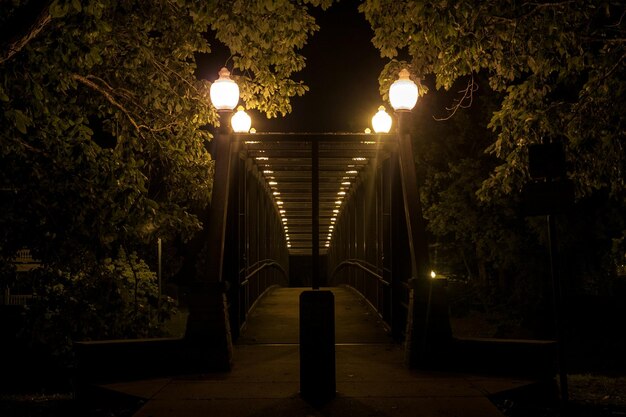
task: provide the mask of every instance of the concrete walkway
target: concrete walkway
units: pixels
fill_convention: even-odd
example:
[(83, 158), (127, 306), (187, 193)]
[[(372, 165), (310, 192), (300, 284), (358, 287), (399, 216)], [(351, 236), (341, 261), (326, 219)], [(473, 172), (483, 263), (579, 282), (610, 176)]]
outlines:
[(363, 301), (348, 288), (332, 288), (335, 295), (336, 327), (337, 398), (323, 407), (313, 407), (299, 397), (298, 296), (303, 289), (279, 288), (267, 295), (250, 317), (248, 327), (234, 348), (234, 368), (230, 373), (201, 375), (106, 385), (106, 388), (145, 398), (147, 402), (134, 417), (257, 416), (353, 416), (496, 417), (502, 415), (488, 399), (487, 395), (527, 385), (530, 381), (441, 373), (410, 371), (403, 367), (403, 348), (392, 342), (377, 316), (368, 309)]

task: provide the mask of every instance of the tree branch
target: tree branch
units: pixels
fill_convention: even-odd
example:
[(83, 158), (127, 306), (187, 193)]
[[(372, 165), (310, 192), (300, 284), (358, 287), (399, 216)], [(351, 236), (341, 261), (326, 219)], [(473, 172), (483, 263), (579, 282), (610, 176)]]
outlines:
[[(107, 101), (123, 113), (141, 137), (145, 139), (145, 137), (141, 131), (143, 129), (154, 133), (168, 130), (178, 125), (180, 123), (173, 122), (159, 128), (154, 128), (147, 125), (138, 123), (132, 116), (130, 111), (115, 98), (112, 92), (114, 90), (110, 85), (100, 78), (90, 75), (85, 77), (77, 74), (71, 74), (71, 78), (91, 88), (104, 96)], [(91, 79), (99, 80), (104, 86), (97, 84)]]
[(447, 111), (452, 112), (447, 116), (442, 118), (438, 118), (433, 116), (434, 120), (439, 121), (443, 121), (448, 120), (453, 117), (459, 108), (467, 108), (471, 107), (473, 100), (473, 93), (478, 90), (478, 85), (475, 83), (473, 75), (472, 75), (465, 89), (459, 91), (458, 93), (463, 95), (460, 99), (455, 99), (455, 104), (451, 107), (446, 108)]
[(46, 27), (51, 22), (52, 18), (49, 12), (49, 7), (46, 6), (41, 12), (33, 24), (29, 26), (25, 32), (19, 34), (2, 46), (2, 50), (0, 58), (0, 64), (3, 64), (9, 60), (20, 51)]
[(104, 96), (110, 104), (122, 111), (130, 122), (135, 128), (138, 132), (140, 129), (140, 127), (131, 115), (129, 111), (113, 97), (113, 95), (97, 84), (86, 77), (76, 74), (71, 74), (70, 77), (86, 86), (87, 86), (98, 92)]

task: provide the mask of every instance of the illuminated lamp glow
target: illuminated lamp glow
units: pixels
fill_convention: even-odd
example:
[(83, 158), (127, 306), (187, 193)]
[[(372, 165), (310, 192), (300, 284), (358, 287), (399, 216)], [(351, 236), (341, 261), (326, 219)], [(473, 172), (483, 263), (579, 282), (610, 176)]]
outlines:
[(410, 72), (406, 69), (402, 69), (399, 74), (399, 78), (390, 86), (389, 93), (389, 99), (392, 107), (397, 111), (409, 111), (413, 109), (418, 99), (418, 87), (410, 78)]
[(235, 82), (230, 77), (230, 73), (227, 68), (223, 67), (219, 72), (219, 78), (211, 84), (210, 91), (210, 98), (213, 105), (217, 110), (232, 110), (236, 107), (239, 100), (239, 88)]
[(245, 112), (243, 106), (239, 106), (236, 113), (232, 116), (231, 121), (231, 125), (234, 132), (239, 133), (246, 133), (250, 130), (251, 124), (251, 119), (249, 115)]
[(380, 106), (377, 113), (372, 117), (372, 124), (373, 128), (376, 133), (387, 133), (391, 130), (392, 121), (391, 117), (385, 110), (384, 106)]

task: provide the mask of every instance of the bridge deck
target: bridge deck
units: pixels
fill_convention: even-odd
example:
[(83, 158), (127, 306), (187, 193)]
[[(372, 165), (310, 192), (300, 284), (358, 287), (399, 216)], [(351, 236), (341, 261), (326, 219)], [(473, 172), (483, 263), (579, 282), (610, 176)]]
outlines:
[(437, 416), (492, 417), (503, 416), (486, 397), (490, 394), (525, 385), (526, 381), (465, 375), (410, 371), (403, 366), (403, 347), (392, 342), (377, 317), (357, 295), (347, 288), (331, 288), (335, 295), (336, 331), (337, 399), (321, 408), (313, 408), (299, 397), (298, 298), (302, 289), (281, 288), (273, 291), (262, 300), (250, 318), (248, 327), (234, 348), (234, 369), (229, 373), (115, 384), (106, 387), (149, 399), (134, 417), (215, 416), (403, 416), (433, 417)]
[[(260, 344), (298, 344), (299, 334), (299, 294), (307, 288), (277, 288), (267, 295), (248, 318), (248, 325), (237, 343), (241, 345)], [(332, 288), (335, 298), (335, 308), (336, 344), (393, 343), (378, 316), (365, 306), (365, 302), (350, 289), (343, 288)]]

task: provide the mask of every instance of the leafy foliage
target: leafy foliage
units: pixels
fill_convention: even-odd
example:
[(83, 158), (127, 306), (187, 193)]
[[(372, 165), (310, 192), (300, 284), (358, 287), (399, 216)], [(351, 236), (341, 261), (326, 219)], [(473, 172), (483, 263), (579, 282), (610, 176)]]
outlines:
[(406, 64), (417, 77), (435, 74), (437, 88), (449, 89), (462, 77), (471, 77), (467, 87), (461, 90), (460, 105), (474, 86), (471, 78), (484, 71), (488, 76), (488, 83), (492, 89), (503, 93), (501, 104), (491, 119), (490, 126), (499, 136), (486, 150), (502, 160), (482, 187), (481, 197), (486, 199), (495, 192), (507, 194), (519, 190), (526, 179), (525, 162), (528, 145), (561, 136), (567, 145), (570, 177), (575, 181), (579, 197), (600, 189), (609, 189), (613, 195), (623, 195), (625, 188), (624, 168), (626, 161), (623, 147), (625, 132), (621, 110), (625, 104), (626, 57), (624, 19), (626, 9), (622, 1), (602, 1), (518, 2), (491, 0), (478, 3), (461, 0), (404, 1), (368, 0), (359, 7), (374, 29), (375, 35), (372, 41), (384, 57), (403, 57), (408, 61), (392, 61), (381, 77), (381, 89), (392, 82), (397, 68)]
[[(212, 184), (212, 160), (204, 145), (212, 138), (205, 126), (218, 124), (217, 112), (209, 105), (208, 81), (196, 80), (196, 55), (211, 52), (204, 32), (210, 31), (231, 50), (234, 67), (245, 72), (239, 76), (244, 101), (272, 116), (290, 111), (289, 97), (304, 93), (305, 86), (289, 78), (304, 66), (304, 59), (295, 52), (317, 28), (307, 7), (329, 7), (331, 0), (298, 1), (204, 2), (189, 0), (146, 2), (138, 1), (54, 0), (42, 8), (43, 21), (26, 12), (35, 2), (26, 0), (1, 3), (0, 24), (8, 40), (17, 33), (19, 40), (5, 43), (0, 68), (0, 117), (2, 121), (0, 164), (1, 213), (0, 251), (9, 259), (16, 249), (27, 245), (46, 264), (86, 252), (95, 253), (101, 259), (112, 255), (120, 244), (135, 246), (154, 241), (158, 236), (170, 241), (175, 237), (188, 238), (201, 228), (197, 215), (209, 202)], [(31, 32), (18, 30), (19, 22)]]
[(305, 58), (296, 51), (306, 44), (307, 38), (319, 29), (305, 5), (320, 6), (325, 9), (332, 5), (332, 0), (262, 1), (253, 2), (240, 0), (232, 2), (210, 2), (208, 16), (217, 16), (209, 25), (215, 32), (216, 38), (227, 45), (232, 54), (234, 68), (241, 70), (242, 74), (236, 78), (241, 90), (241, 96), (249, 108), (255, 108), (265, 113), (269, 117), (276, 117), (280, 112), (283, 116), (291, 111), (290, 97), (303, 95), (308, 89), (301, 81), (294, 81), (290, 77), (305, 67)]
[[(626, 185), (625, 129), (621, 109), (625, 107), (626, 71), (625, 29), (626, 7), (622, 1), (577, 1), (535, 2), (440, 0), (414, 1), (366, 0), (359, 8), (374, 29), (373, 43), (390, 62), (378, 77), (383, 98), (402, 67), (407, 67), (415, 75), (423, 96), (417, 110), (421, 117), (414, 127), (419, 137), (416, 150), (423, 179), (422, 192), (426, 216), (440, 252), (448, 255), (447, 263), (484, 287), (477, 293), (527, 317), (546, 324), (544, 296), (549, 295), (546, 222), (539, 218), (524, 219), (519, 193), (528, 180), (528, 145), (555, 140), (565, 143), (568, 175), (576, 187), (577, 202), (570, 212), (558, 218), (558, 237), (563, 258), (562, 272), (569, 291), (590, 294), (610, 294), (616, 281), (610, 243), (618, 253), (623, 234)], [(442, 94), (452, 106), (428, 99), (428, 88), (455, 92)], [(446, 122), (435, 122), (430, 115), (424, 115), (424, 107), (434, 114), (446, 107), (449, 114), (435, 117)]]
[[(531, 316), (545, 303), (545, 266), (547, 261), (543, 244), (536, 232), (534, 224), (529, 224), (523, 217), (519, 198), (492, 198), (488, 201), (481, 200), (476, 193), (498, 163), (497, 158), (484, 152), (484, 148), (495, 138), (487, 125), (498, 96), (480, 96), (471, 109), (460, 109), (452, 119), (441, 122), (433, 119), (432, 110), (443, 106), (449, 97), (428, 94), (421, 99), (422, 103), (415, 111), (416, 154), (422, 180), (421, 195), (433, 247), (433, 268), (442, 275), (454, 277), (463, 282), (453, 289), (464, 291), (452, 294), (454, 311), (467, 313), (470, 306), (495, 314), (501, 306), (507, 305), (504, 314), (498, 315), (498, 324), (507, 322), (504, 317), (515, 323)], [(429, 78), (425, 83), (433, 82)]]
[(34, 288), (34, 301), (26, 309), (27, 323), (23, 336), (37, 347), (45, 349), (56, 355), (67, 360), (74, 340), (112, 339), (164, 336), (161, 325), (175, 312), (173, 300), (169, 297), (158, 298), (157, 277), (135, 253), (128, 255), (121, 250), (116, 258), (106, 258), (102, 263), (84, 259), (79, 268), (55, 269), (51, 267), (33, 270)]
[(190, 209), (207, 205), (211, 187), (211, 159), (203, 144), (210, 136), (199, 127), (217, 120), (206, 99), (208, 83), (194, 80), (193, 53), (209, 49), (201, 35), (202, 27), (191, 18), (192, 4), (165, 2), (154, 4), (127, 2), (55, 2), (48, 8), (52, 20), (43, 31), (2, 67), (2, 117), (7, 128), (0, 133), (3, 189), (2, 250), (9, 252), (20, 246), (32, 247), (38, 258), (48, 263), (80, 254), (82, 250), (95, 251), (102, 257), (108, 256), (120, 242), (147, 242), (155, 236), (190, 235), (201, 226)]
[[(62, 350), (67, 347), (69, 338), (110, 338), (158, 334), (155, 326), (163, 320), (162, 311), (155, 311), (154, 276), (143, 261), (158, 237), (172, 244), (188, 240), (203, 228), (199, 218), (209, 205), (212, 188), (213, 162), (206, 145), (212, 138), (209, 127), (218, 125), (218, 114), (209, 101), (209, 81), (197, 79), (196, 57), (212, 52), (208, 38), (220, 41), (230, 50), (234, 72), (248, 107), (259, 109), (270, 117), (290, 112), (290, 97), (303, 94), (307, 87), (291, 78), (304, 66), (304, 58), (296, 52), (318, 28), (308, 10), (312, 7), (329, 7), (331, 0), (270, 1), (128, 0), (53, 0), (49, 1), (15, 0), (0, 3), (0, 124), (0, 270), (10, 274), (9, 264), (17, 249), (27, 246), (41, 263), (38, 302), (31, 311), (34, 325), (33, 336)], [(120, 246), (133, 255), (118, 254)], [(165, 262), (168, 269), (181, 262)]]

